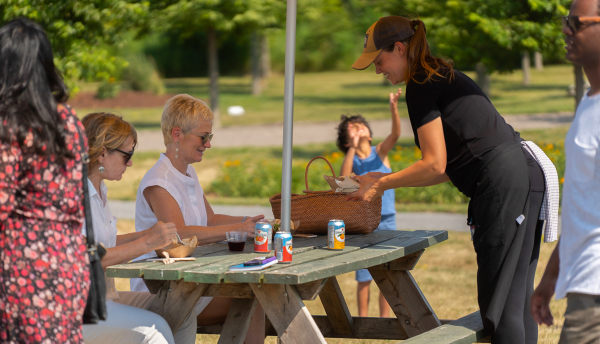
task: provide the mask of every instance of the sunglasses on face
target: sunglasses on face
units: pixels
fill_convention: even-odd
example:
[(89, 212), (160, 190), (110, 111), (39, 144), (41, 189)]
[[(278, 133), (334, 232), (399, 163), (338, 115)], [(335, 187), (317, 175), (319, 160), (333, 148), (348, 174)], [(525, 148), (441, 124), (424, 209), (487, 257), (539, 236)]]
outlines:
[(214, 135), (215, 134), (210, 133), (210, 134), (201, 135), (193, 132), (189, 132), (201, 138), (202, 139), (202, 143), (205, 144), (209, 141), (211, 141)]
[(575, 34), (585, 26), (590, 23), (596, 23), (600, 22), (600, 16), (562, 16), (562, 23), (563, 27), (568, 28)]
[(134, 153), (134, 150), (133, 150), (130, 152), (125, 152), (121, 150), (117, 149), (114, 149), (117, 151), (125, 155), (125, 165), (130, 161)]

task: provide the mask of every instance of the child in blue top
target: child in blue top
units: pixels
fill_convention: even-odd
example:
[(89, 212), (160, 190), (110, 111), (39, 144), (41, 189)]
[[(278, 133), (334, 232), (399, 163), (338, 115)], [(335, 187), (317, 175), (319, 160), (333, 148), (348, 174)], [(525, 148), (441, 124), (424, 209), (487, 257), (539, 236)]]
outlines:
[[(371, 146), (372, 134), (369, 124), (362, 115), (348, 116), (343, 115), (338, 130), (337, 146), (345, 155), (341, 170), (340, 175), (350, 175), (352, 171), (357, 175), (363, 175), (370, 172), (391, 173), (390, 163), (387, 156), (388, 152), (394, 148), (400, 135), (401, 126), (397, 106), (398, 99), (401, 93), (401, 89), (396, 93), (390, 93), (390, 107), (392, 118), (391, 132), (384, 141), (375, 146)], [(359, 316), (364, 317), (368, 316), (369, 293), (372, 278), (367, 269), (356, 270), (356, 279), (358, 283), (357, 293)], [(395, 196), (394, 189), (384, 191), (382, 202), (382, 212), (380, 226), (375, 230), (396, 230), (395, 209)], [(383, 295), (380, 293), (379, 301), (381, 317), (389, 317), (389, 307)]]

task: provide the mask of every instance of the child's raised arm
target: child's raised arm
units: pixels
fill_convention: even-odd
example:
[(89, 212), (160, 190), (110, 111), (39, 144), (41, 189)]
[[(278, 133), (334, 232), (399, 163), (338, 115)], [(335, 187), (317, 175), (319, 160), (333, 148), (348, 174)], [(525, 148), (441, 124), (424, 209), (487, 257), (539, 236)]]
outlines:
[(350, 137), (349, 143), (349, 147), (348, 151), (345, 156), (341, 167), (340, 176), (346, 176), (351, 174), (353, 166), (353, 160), (356, 153), (356, 150), (358, 146), (360, 138), (360, 133), (357, 126), (352, 123), (348, 123), (348, 134)]
[(399, 98), (402, 92), (399, 87), (398, 92), (394, 93), (390, 93), (390, 106), (392, 121), (392, 129), (390, 135), (382, 142), (377, 145), (377, 152), (379, 156), (383, 158), (387, 155), (389, 151), (393, 149), (397, 141), (400, 136), (401, 130), (401, 125), (397, 106)]

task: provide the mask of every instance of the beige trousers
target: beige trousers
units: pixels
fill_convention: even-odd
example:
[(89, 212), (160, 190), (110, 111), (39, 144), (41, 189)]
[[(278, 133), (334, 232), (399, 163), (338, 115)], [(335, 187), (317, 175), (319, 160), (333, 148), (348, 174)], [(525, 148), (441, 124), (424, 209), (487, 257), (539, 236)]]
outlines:
[(114, 301), (107, 301), (107, 320), (95, 325), (83, 325), (83, 332), (85, 344), (102, 344), (106, 343), (123, 344), (195, 344), (196, 332), (196, 318), (194, 312), (191, 312), (177, 332), (173, 335), (170, 328), (164, 318), (159, 315), (147, 310), (151, 302), (157, 296), (146, 292), (119, 292), (119, 299)]
[(593, 295), (574, 293), (567, 294), (567, 308), (565, 314), (565, 321), (561, 333), (559, 344), (600, 344), (600, 295)]

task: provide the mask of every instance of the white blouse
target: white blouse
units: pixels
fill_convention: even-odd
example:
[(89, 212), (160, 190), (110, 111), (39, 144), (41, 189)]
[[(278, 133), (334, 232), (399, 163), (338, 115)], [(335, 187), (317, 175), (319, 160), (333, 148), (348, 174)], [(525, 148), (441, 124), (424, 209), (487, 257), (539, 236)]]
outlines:
[[(166, 190), (176, 201), (178, 204), (187, 226), (207, 226), (207, 216), (203, 191), (200, 185), (195, 169), (188, 164), (187, 175), (183, 175), (174, 167), (169, 159), (162, 152), (156, 164), (147, 172), (140, 183), (137, 193), (136, 200), (136, 210), (135, 223), (136, 231), (142, 231), (148, 229), (158, 222), (157, 218), (143, 195), (145, 189), (152, 186), (159, 186)], [(141, 278), (130, 279), (131, 291), (146, 291), (148, 290)], [(196, 307), (196, 311), (198, 315), (212, 298), (206, 297), (202, 297)], [(153, 251), (133, 260), (139, 260), (156, 257), (155, 251)]]
[[(117, 220), (112, 214), (107, 201), (107, 188), (102, 180), (100, 186), (101, 198), (91, 181), (88, 178), (88, 186), (91, 212), (92, 216), (92, 224), (96, 243), (100, 243), (106, 248), (111, 248), (116, 246), (117, 232)], [(106, 300), (116, 300), (120, 298), (116, 290), (114, 278), (105, 278), (106, 282)], [(87, 236), (86, 226), (84, 221), (82, 229), (83, 236)]]

